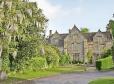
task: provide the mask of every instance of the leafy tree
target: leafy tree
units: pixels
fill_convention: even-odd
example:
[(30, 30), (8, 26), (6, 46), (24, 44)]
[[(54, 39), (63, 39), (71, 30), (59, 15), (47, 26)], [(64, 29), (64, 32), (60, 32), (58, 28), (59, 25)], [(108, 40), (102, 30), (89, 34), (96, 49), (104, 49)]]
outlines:
[(25, 69), (28, 65), (30, 63), (28, 63), (31, 58), (37, 56), (39, 53), (39, 45), (41, 44), (44, 37), (44, 33), (46, 26), (47, 20), (42, 12), (42, 10), (38, 7), (37, 7), (36, 3), (32, 2), (30, 2), (19, 0), (0, 0), (0, 35), (0, 60), (2, 67), (1, 65), (1, 70), (5, 71), (9, 71), (8, 70), (10, 64), (10, 68), (14, 70), (21, 70)]
[(88, 33), (89, 31), (89, 29), (87, 28), (81, 28), (81, 32), (84, 33)]
[[(114, 20), (110, 20), (108, 26), (107, 24), (107, 29), (112, 33), (113, 39), (114, 37)], [(114, 62), (114, 43), (113, 41), (112, 52), (113, 60)]]
[[(21, 70), (26, 69), (26, 68), (29, 64), (28, 60), (29, 60), (33, 57), (37, 56), (39, 54), (38, 50), (39, 52), (39, 45), (42, 44), (43, 36), (42, 34), (44, 33), (45, 27), (47, 20), (43, 14), (42, 13), (41, 9), (37, 8), (37, 7), (36, 3), (28, 3), (30, 4), (26, 4), (24, 5), (26, 6), (22, 7), (24, 11), (25, 16), (23, 22), (24, 23), (22, 26), (23, 29), (21, 35), (20, 34), (21, 39), (19, 41), (18, 45), (18, 49), (17, 56), (15, 61), (16, 65), (14, 66), (18, 66), (16, 68), (17, 70)], [(26, 11), (27, 10), (29, 11)]]

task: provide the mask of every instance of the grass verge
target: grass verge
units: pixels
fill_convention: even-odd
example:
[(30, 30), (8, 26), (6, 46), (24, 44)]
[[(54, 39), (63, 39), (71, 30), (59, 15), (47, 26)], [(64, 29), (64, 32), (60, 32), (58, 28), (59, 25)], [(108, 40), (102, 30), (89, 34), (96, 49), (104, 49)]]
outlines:
[(13, 72), (9, 74), (9, 78), (8, 79), (4, 81), (0, 81), (0, 84), (14, 84), (19, 81), (32, 80), (30, 79), (39, 78), (46, 77), (60, 74), (67, 73), (80, 72), (84, 71), (84, 67), (83, 66), (73, 65), (68, 65), (66, 66), (62, 66), (55, 68), (48, 69), (44, 70), (36, 71), (26, 71), (23, 73), (13, 73)]
[(107, 78), (102, 78), (91, 81), (89, 84), (114, 84), (114, 78), (110, 77), (105, 77)]

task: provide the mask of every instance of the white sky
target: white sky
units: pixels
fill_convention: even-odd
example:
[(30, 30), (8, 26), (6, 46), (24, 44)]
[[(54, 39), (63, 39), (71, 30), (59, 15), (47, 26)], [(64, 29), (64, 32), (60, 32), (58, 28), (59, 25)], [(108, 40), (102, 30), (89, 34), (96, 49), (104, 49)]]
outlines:
[(61, 33), (65, 33), (69, 31), (68, 30), (69, 28), (73, 28), (72, 27), (75, 23), (78, 28), (85, 27), (89, 28), (91, 32), (92, 31), (98, 31), (96, 30), (101, 29), (103, 32), (105, 29), (107, 28), (105, 28), (108, 23), (108, 22), (111, 18), (114, 11), (114, 0), (28, 0), (31, 1), (35, 1), (37, 2), (39, 7), (44, 10), (43, 11), (43, 12), (49, 20), (47, 31), (47, 35), (49, 30), (53, 30), (55, 32), (56, 30)]

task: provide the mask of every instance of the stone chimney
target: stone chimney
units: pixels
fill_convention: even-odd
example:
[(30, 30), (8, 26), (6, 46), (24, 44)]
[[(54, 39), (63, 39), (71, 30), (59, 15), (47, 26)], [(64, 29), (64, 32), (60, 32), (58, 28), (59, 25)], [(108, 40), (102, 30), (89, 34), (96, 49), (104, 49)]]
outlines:
[(49, 30), (49, 36), (53, 35), (52, 34), (52, 30)]
[(69, 29), (69, 33), (71, 33), (71, 29)]

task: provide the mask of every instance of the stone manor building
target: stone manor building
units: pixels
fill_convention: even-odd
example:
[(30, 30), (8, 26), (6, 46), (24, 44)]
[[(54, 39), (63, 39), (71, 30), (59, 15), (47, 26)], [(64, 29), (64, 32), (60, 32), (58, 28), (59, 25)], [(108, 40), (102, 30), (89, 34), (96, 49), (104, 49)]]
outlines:
[(91, 52), (92, 54), (92, 61), (95, 62), (95, 60), (101, 58), (101, 57), (104, 53), (105, 52), (112, 47), (112, 35), (110, 31), (111, 30), (107, 28), (106, 32), (101, 32), (99, 29), (98, 32), (97, 32), (81, 33), (79, 29), (74, 25), (72, 29), (69, 29), (69, 33), (60, 34), (56, 31), (53, 35), (52, 32), (52, 30), (50, 30), (50, 34), (48, 40), (49, 43), (58, 47), (61, 52), (65, 52), (69, 54), (71, 57), (73, 61), (79, 61), (84, 62), (84, 60), (88, 52)]

